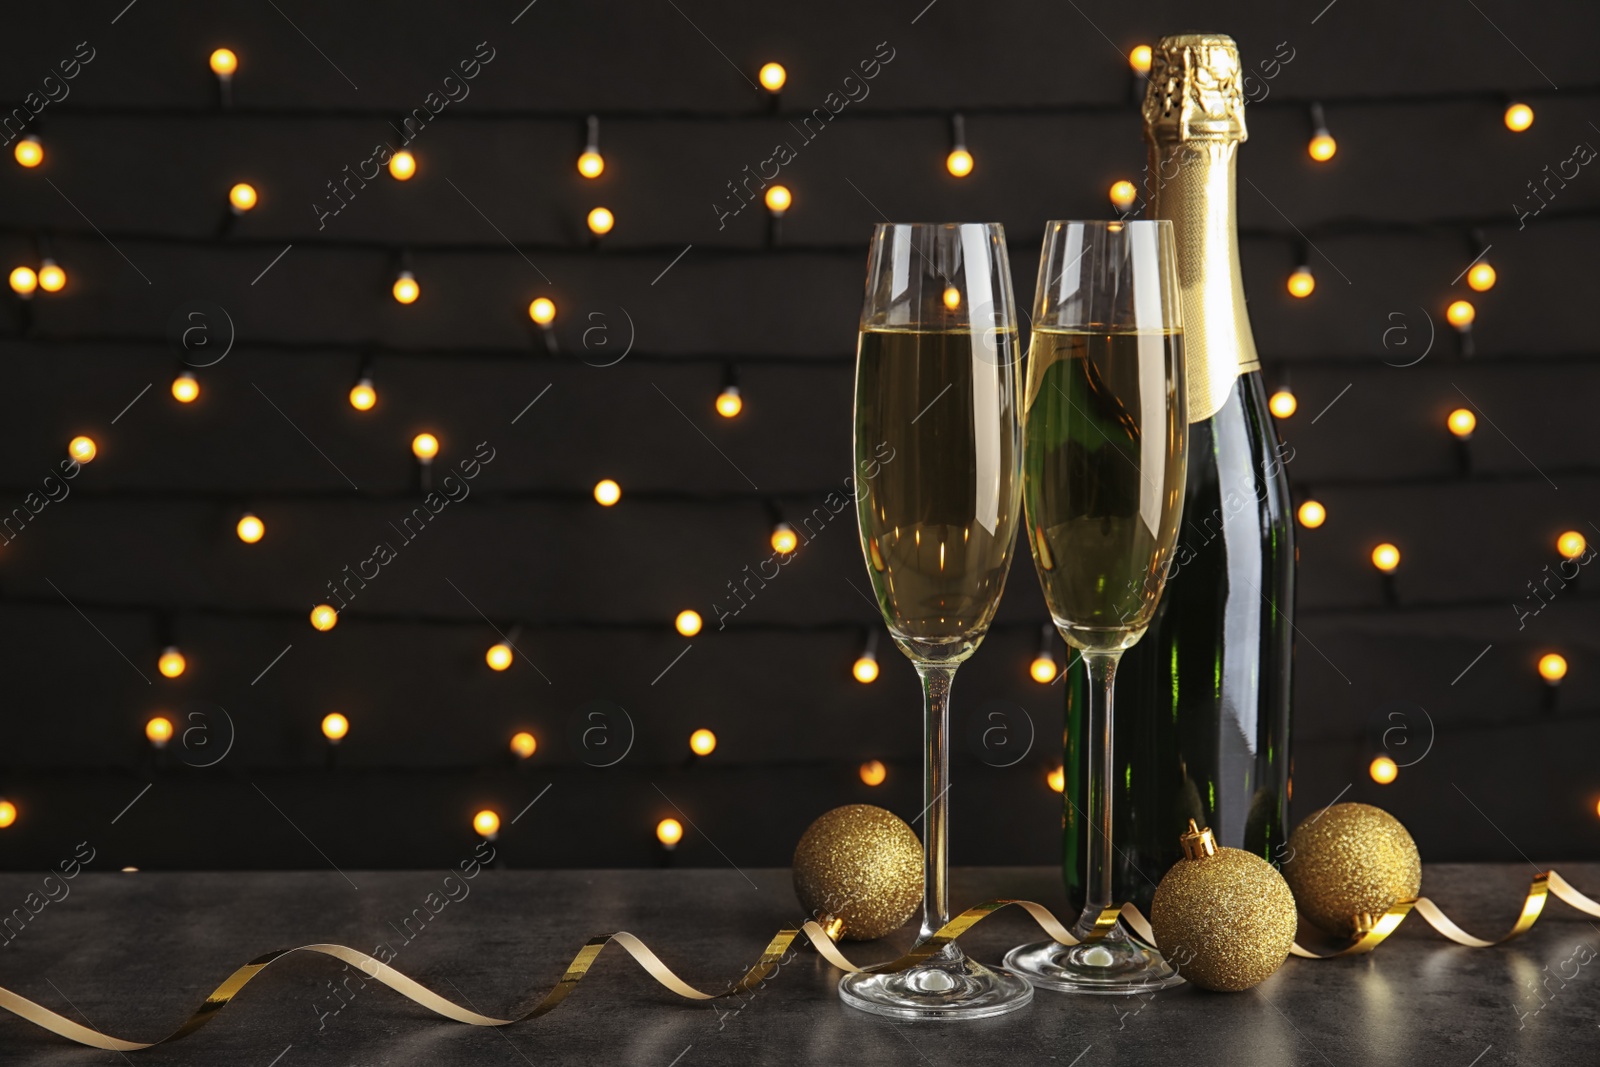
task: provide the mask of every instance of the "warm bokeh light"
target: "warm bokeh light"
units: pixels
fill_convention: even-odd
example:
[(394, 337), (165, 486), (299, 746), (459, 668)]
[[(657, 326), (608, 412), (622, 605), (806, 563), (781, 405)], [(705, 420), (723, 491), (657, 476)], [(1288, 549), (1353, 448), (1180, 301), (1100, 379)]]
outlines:
[(741, 393), (737, 386), (729, 384), (720, 391), (715, 401), (715, 407), (718, 414), (725, 418), (733, 418), (741, 413), (743, 404)]
[(610, 232), (614, 226), (614, 217), (611, 211), (603, 207), (596, 207), (587, 215), (587, 223), (590, 230), (597, 236), (602, 236)]
[(1302, 526), (1313, 529), (1321, 526), (1326, 521), (1326, 510), (1323, 504), (1315, 500), (1305, 500), (1298, 509), (1298, 518)]
[(1282, 388), (1273, 393), (1269, 400), (1269, 409), (1274, 416), (1281, 419), (1288, 418), (1294, 414), (1298, 406), (1297, 400), (1292, 392), (1286, 388)]
[(371, 410), (377, 402), (377, 396), (373, 382), (370, 378), (363, 378), (351, 388), (349, 395), (349, 402), (354, 409), (361, 411)]
[(152, 745), (157, 748), (164, 748), (173, 736), (174, 728), (171, 720), (163, 716), (157, 715), (148, 720), (145, 727), (145, 735)]
[(262, 520), (252, 513), (247, 513), (239, 519), (236, 525), (236, 534), (241, 541), (248, 544), (258, 543), (264, 536), (264, 524)]
[(1584, 554), (1587, 546), (1586, 538), (1581, 532), (1574, 530), (1568, 530), (1560, 534), (1557, 539), (1556, 544), (1559, 553), (1566, 559), (1575, 559)]
[(1373, 781), (1382, 785), (1391, 784), (1398, 776), (1398, 765), (1389, 756), (1378, 756), (1372, 760), (1369, 766), (1369, 774)]
[(1125, 211), (1137, 201), (1138, 195), (1137, 187), (1130, 181), (1123, 179), (1113, 183), (1109, 190), (1109, 196), (1114, 208)]
[(415, 302), (420, 297), (420, 288), (413, 273), (408, 270), (403, 270), (397, 276), (392, 286), (392, 295), (397, 302), (407, 305)]
[(1294, 270), (1289, 276), (1287, 282), (1288, 293), (1297, 298), (1306, 298), (1315, 290), (1315, 279), (1309, 267), (1302, 265)]
[(313, 608), (310, 614), (310, 621), (314, 628), (322, 632), (330, 631), (338, 622), (338, 612), (328, 604), (319, 604)]
[(1504, 114), (1504, 122), (1507, 128), (1514, 132), (1522, 132), (1530, 128), (1534, 120), (1534, 112), (1530, 106), (1520, 102), (1509, 105)]
[(1337, 142), (1329, 133), (1322, 131), (1313, 136), (1308, 145), (1308, 152), (1313, 159), (1319, 162), (1324, 162), (1330, 159), (1337, 153)]
[(528, 308), (528, 313), (531, 320), (539, 326), (547, 326), (553, 322), (557, 311), (556, 306), (552, 300), (546, 297), (534, 298)]
[(37, 276), (39, 287), (47, 292), (58, 292), (65, 287), (67, 279), (65, 271), (54, 260), (46, 258), (42, 263)]
[(349, 730), (349, 720), (342, 714), (335, 711), (326, 715), (321, 722), (321, 732), (330, 742), (337, 743), (347, 735)]
[(860, 779), (864, 784), (874, 787), (881, 785), (887, 779), (887, 768), (882, 761), (874, 759), (861, 764), (858, 771)]
[(86, 463), (92, 461), (97, 455), (97, 445), (89, 436), (80, 435), (71, 439), (68, 446), (69, 455), (80, 463)]
[(29, 296), (38, 288), (38, 275), (32, 268), (24, 265), (14, 268), (9, 277), (9, 283), (12, 290), (21, 296)]
[(1029, 673), (1033, 680), (1041, 684), (1049, 684), (1054, 682), (1059, 673), (1059, 667), (1054, 657), (1045, 653), (1040, 653), (1030, 664)]
[(191, 403), (197, 399), (200, 393), (200, 387), (197, 379), (192, 371), (186, 370), (175, 377), (171, 385), (171, 393), (174, 398), (181, 403)]
[(1131, 49), (1127, 56), (1131, 69), (1137, 74), (1148, 74), (1151, 68), (1153, 58), (1152, 47), (1146, 44), (1140, 44)]
[(603, 506), (609, 507), (614, 505), (619, 501), (622, 494), (619, 484), (611, 479), (604, 479), (596, 483), (593, 492), (594, 499)]
[(658, 823), (656, 829), (656, 835), (659, 842), (668, 849), (674, 848), (681, 840), (683, 836), (683, 826), (674, 818), (665, 818)]
[(1047, 772), (1047, 783), (1050, 789), (1056, 792), (1060, 793), (1064, 792), (1065, 783), (1064, 768), (1059, 766)]
[(1459, 408), (1450, 412), (1447, 418), (1447, 426), (1450, 432), (1457, 437), (1463, 439), (1469, 438), (1476, 428), (1476, 416), (1471, 410)]
[(231, 76), (237, 69), (238, 62), (236, 54), (230, 49), (224, 47), (215, 49), (210, 55), (209, 60), (210, 69), (217, 75), (224, 78)]
[(505, 642), (497, 642), (489, 647), (486, 652), (485, 659), (488, 666), (497, 672), (507, 670), (513, 661), (514, 653), (509, 644)]
[(1371, 554), (1372, 563), (1379, 570), (1385, 573), (1394, 572), (1400, 561), (1400, 553), (1397, 547), (1390, 543), (1382, 543), (1374, 548)]
[(687, 609), (680, 612), (675, 619), (675, 627), (680, 634), (686, 637), (691, 637), (699, 633), (703, 625), (703, 620), (699, 613), (691, 609)]
[(34, 168), (43, 162), (44, 152), (40, 139), (35, 135), (30, 134), (19, 140), (14, 149), (14, 157), (19, 164), (26, 168)]
[(537, 741), (532, 733), (525, 731), (519, 731), (513, 735), (510, 741), (511, 750), (518, 758), (525, 759), (530, 758), (535, 752), (537, 748)]
[(946, 161), (947, 171), (953, 176), (961, 178), (970, 174), (974, 165), (973, 157), (967, 149), (958, 147), (950, 151)]
[(407, 181), (415, 175), (417, 167), (416, 159), (412, 153), (406, 150), (396, 151), (391, 157), (388, 166), (390, 174), (396, 179), (402, 181)]
[(1568, 663), (1562, 655), (1555, 653), (1547, 653), (1541, 657), (1538, 663), (1538, 672), (1545, 681), (1551, 684), (1559, 683), (1566, 676), (1568, 669)]
[(715, 750), (717, 743), (716, 735), (709, 729), (702, 728), (694, 731), (690, 736), (689, 743), (691, 749), (697, 756), (707, 756)]
[(949, 286), (944, 291), (942, 295), (942, 301), (947, 309), (953, 312), (960, 308), (962, 300), (960, 290), (953, 286)]
[(791, 192), (785, 185), (773, 185), (766, 190), (764, 201), (770, 213), (776, 216), (781, 216), (791, 207), (793, 199)]
[(497, 836), (500, 825), (500, 818), (497, 813), (489, 809), (482, 809), (475, 814), (472, 821), (473, 828), (479, 835), (487, 839), (492, 839)]
[(793, 527), (786, 522), (779, 521), (774, 527), (769, 540), (772, 547), (776, 552), (786, 555), (795, 550), (798, 544), (798, 537)]
[(431, 461), (438, 453), (440, 445), (436, 436), (426, 431), (415, 435), (412, 444), (412, 450), (415, 457), (419, 460), (425, 462)]
[(855, 680), (863, 684), (871, 684), (878, 678), (880, 671), (879, 665), (874, 653), (865, 652), (853, 663), (852, 674)]
[(1446, 314), (1447, 320), (1450, 324), (1458, 329), (1464, 329), (1472, 324), (1475, 319), (1475, 308), (1471, 303), (1465, 300), (1456, 300), (1448, 306)]
[(767, 62), (760, 69), (758, 77), (761, 84), (767, 91), (775, 93), (782, 89), (786, 82), (787, 76), (786, 70), (781, 64), (774, 62)]
[(229, 201), (235, 212), (242, 213), (250, 210), (256, 206), (258, 199), (257, 192), (252, 185), (240, 182), (231, 187), (229, 194)]
[(1480, 261), (1472, 266), (1467, 273), (1467, 282), (1474, 291), (1482, 292), (1487, 291), (1493, 287), (1497, 279), (1497, 274), (1495, 270), (1489, 263)]
[(158, 660), (158, 670), (165, 678), (174, 679), (182, 675), (186, 669), (186, 658), (176, 646), (170, 646), (163, 650)]
[(0, 799), (0, 828), (7, 828), (14, 824), (17, 818), (18, 810), (12, 801), (5, 799)]
[(584, 177), (590, 179), (596, 178), (603, 172), (605, 165), (602, 155), (597, 150), (586, 150), (579, 156), (576, 164), (578, 172)]

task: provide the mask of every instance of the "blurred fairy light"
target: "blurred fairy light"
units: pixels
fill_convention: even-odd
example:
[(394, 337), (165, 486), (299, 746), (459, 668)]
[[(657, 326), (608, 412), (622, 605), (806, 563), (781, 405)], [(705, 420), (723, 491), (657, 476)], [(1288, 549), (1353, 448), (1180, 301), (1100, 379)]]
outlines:
[(1288, 292), (1294, 297), (1302, 299), (1308, 297), (1315, 289), (1315, 278), (1308, 265), (1300, 264), (1289, 276), (1287, 282)]
[(186, 369), (173, 379), (171, 387), (171, 395), (181, 403), (188, 404), (196, 400), (200, 393), (200, 387), (197, 379), (192, 370)]
[(153, 747), (157, 749), (163, 749), (172, 738), (174, 730), (171, 720), (164, 716), (158, 714), (147, 721), (145, 727), (145, 735)]
[(260, 541), (264, 535), (264, 524), (262, 520), (252, 513), (247, 513), (238, 520), (236, 527), (236, 534), (241, 541), (247, 544), (254, 544)]
[(758, 78), (763, 88), (772, 93), (778, 93), (786, 83), (787, 77), (786, 69), (780, 64), (776, 62), (767, 62), (760, 68)]
[(1476, 416), (1472, 411), (1464, 408), (1457, 408), (1450, 412), (1447, 418), (1447, 426), (1450, 432), (1456, 437), (1464, 440), (1470, 438), (1476, 427)]

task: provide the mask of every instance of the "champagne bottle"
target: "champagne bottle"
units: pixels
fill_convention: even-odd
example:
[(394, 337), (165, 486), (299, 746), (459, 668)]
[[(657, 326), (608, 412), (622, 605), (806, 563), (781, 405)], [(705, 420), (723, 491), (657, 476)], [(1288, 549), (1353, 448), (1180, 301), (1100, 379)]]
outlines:
[[(1226, 35), (1166, 36), (1155, 49), (1143, 114), (1149, 157), (1146, 185), (1153, 217), (1174, 223), (1184, 324), (1190, 441), (1184, 516), (1163, 599), (1144, 638), (1126, 652), (1117, 674), (1114, 784), (1115, 897), (1148, 908), (1157, 881), (1180, 856), (1179, 839), (1190, 818), (1212, 828), (1219, 842), (1276, 863), (1284, 861), (1291, 769), (1289, 746), (1295, 552), (1285, 465), (1294, 454), (1280, 442), (1271, 415), (1243, 295), (1235, 217), (1235, 161), (1246, 135), (1239, 55)], [(1084, 720), (1087, 698), (1082, 660), (1075, 660), (1066, 682), (1064, 870), (1069, 896), (1081, 903), (1089, 804)]]

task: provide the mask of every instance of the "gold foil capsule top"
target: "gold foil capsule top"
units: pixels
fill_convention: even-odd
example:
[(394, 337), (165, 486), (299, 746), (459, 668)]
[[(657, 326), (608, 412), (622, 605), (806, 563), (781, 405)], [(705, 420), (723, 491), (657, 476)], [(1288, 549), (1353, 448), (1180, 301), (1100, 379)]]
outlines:
[(1241, 66), (1237, 46), (1231, 37), (1218, 34), (1185, 34), (1163, 37), (1154, 49), (1144, 108), (1144, 120), (1151, 137), (1159, 141), (1217, 140), (1224, 141), (1247, 140)]

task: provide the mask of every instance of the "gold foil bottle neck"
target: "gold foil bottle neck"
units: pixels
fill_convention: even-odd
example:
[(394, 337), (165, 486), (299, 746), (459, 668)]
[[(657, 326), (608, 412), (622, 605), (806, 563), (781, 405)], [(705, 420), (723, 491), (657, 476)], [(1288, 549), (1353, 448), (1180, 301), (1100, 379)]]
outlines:
[(1148, 134), (1155, 141), (1186, 141), (1207, 140), (1242, 141), (1247, 139), (1240, 58), (1236, 44), (1229, 36), (1214, 34), (1185, 34), (1163, 37), (1153, 51), (1143, 115)]
[(1231, 38), (1215, 34), (1168, 35), (1156, 45), (1143, 113), (1150, 160), (1146, 180), (1151, 193), (1151, 217), (1173, 222), (1176, 242), (1178, 279), (1183, 312), (1188, 422), (1192, 425), (1210, 419), (1226, 404), (1241, 374), (1260, 370), (1244, 298), (1236, 229), (1235, 166), (1239, 145), (1246, 137), (1239, 54)]

